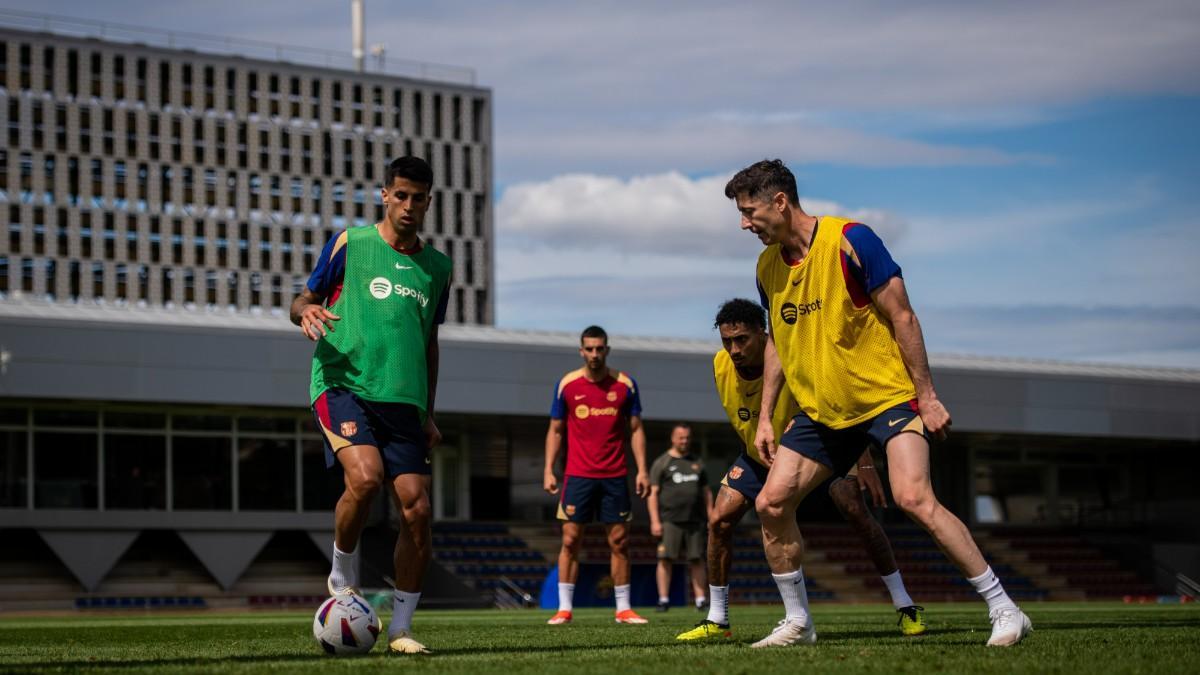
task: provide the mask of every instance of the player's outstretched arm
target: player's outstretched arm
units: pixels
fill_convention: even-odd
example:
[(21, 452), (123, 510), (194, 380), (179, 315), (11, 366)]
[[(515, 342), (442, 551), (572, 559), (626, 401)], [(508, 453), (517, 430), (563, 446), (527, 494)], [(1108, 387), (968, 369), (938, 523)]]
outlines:
[(564, 427), (564, 420), (551, 418), (545, 444), (544, 490), (550, 494), (557, 494), (559, 487), (553, 469), (562, 446)]
[(934, 388), (923, 336), (918, 319), (911, 306), (902, 277), (894, 276), (871, 293), (873, 303), (880, 312), (892, 325), (900, 353), (917, 393), (919, 412), (926, 429), (938, 439), (945, 439), (951, 425), (950, 414), (938, 398)]
[(629, 422), (631, 432), (630, 445), (637, 469), (637, 474), (635, 480), (635, 486), (636, 494), (642, 498), (646, 498), (650, 493), (650, 484), (646, 464), (646, 439), (644, 426), (641, 417), (637, 415), (632, 415)]
[(772, 337), (768, 336), (764, 353), (763, 385), (758, 425), (755, 440), (755, 446), (759, 454), (768, 465), (772, 465), (777, 442), (772, 420), (780, 391), (785, 384), (785, 380), (781, 365)]
[(334, 330), (334, 322), (341, 319), (323, 306), (323, 297), (306, 288), (293, 300), (290, 310), (290, 318), (293, 324), (299, 326), (306, 337), (314, 341), (318, 340)]

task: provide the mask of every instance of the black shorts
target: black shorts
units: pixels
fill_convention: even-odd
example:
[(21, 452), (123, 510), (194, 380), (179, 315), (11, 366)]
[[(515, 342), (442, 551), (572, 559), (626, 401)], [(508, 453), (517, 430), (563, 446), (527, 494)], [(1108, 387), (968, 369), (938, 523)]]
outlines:
[(741, 452), (720, 483), (738, 492), (753, 506), (765, 483), (769, 468), (751, 459), (746, 452)]
[(352, 445), (367, 445), (376, 447), (380, 452), (388, 479), (403, 474), (418, 474), (429, 475), (431, 471), (431, 460), (419, 409), (411, 404), (373, 402), (367, 401), (348, 391), (339, 389), (328, 389), (317, 398), (312, 407), (316, 420), (323, 433), (327, 468), (337, 463), (336, 454), (340, 449)]
[(888, 441), (899, 433), (910, 432), (919, 433), (928, 440), (928, 436), (918, 412), (917, 404), (915, 400), (899, 404), (885, 410), (874, 418), (844, 429), (834, 430), (813, 421), (802, 411), (794, 417), (779, 442), (780, 447), (794, 451), (828, 467), (838, 476), (845, 475), (861, 455), (868, 444), (884, 450)]
[(590, 523), (596, 515), (600, 522), (607, 524), (622, 523), (632, 521), (632, 507), (626, 476), (607, 478), (588, 478), (565, 475), (561, 489), (558, 516), (560, 520), (581, 523)]

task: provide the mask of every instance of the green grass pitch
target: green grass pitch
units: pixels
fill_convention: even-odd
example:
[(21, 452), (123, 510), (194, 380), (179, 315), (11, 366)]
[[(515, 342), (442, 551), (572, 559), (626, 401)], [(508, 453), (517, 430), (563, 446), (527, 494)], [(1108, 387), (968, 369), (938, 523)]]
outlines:
[(747, 645), (768, 632), (782, 611), (779, 606), (733, 607), (734, 640), (724, 644), (691, 644), (674, 641), (674, 636), (702, 618), (694, 609), (676, 608), (665, 614), (643, 612), (652, 622), (645, 626), (614, 625), (611, 610), (579, 609), (572, 626), (546, 627), (547, 611), (418, 611), (415, 634), (437, 653), (431, 656), (388, 656), (382, 640), (367, 657), (325, 657), (312, 638), (310, 613), (276, 612), (0, 617), (0, 672), (72, 672), (81, 670), (129, 673), (219, 672), (223, 674), (262, 672), (411, 672), (597, 673), (824, 673), (828, 672), (917, 673), (1200, 673), (1200, 605), (1032, 604), (1025, 606), (1034, 623), (1034, 633), (1018, 646), (1006, 649), (984, 647), (989, 629), (982, 603), (931, 605), (926, 612), (930, 631), (919, 638), (902, 638), (896, 629), (894, 612), (887, 606), (820, 606), (813, 607), (819, 641), (813, 646), (751, 651)]

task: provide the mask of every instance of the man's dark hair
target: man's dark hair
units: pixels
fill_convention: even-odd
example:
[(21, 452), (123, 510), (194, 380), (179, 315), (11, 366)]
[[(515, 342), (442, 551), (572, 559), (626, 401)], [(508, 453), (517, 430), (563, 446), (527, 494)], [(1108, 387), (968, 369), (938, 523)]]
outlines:
[(714, 328), (718, 328), (722, 325), (742, 324), (748, 327), (766, 330), (766, 314), (764, 308), (759, 304), (750, 300), (741, 298), (734, 298), (723, 303), (719, 309), (714, 322)]
[(390, 162), (384, 174), (384, 187), (389, 189), (397, 177), (406, 179), (416, 183), (424, 184), (432, 189), (433, 184), (433, 172), (430, 166), (424, 159), (413, 156), (403, 156)]
[(675, 429), (685, 429), (690, 431), (692, 429), (691, 425), (686, 422), (681, 421), (675, 423), (672, 427), (672, 434)]
[(603, 338), (606, 346), (608, 342), (608, 336), (606, 332), (602, 327), (595, 325), (591, 325), (583, 330), (580, 337), (581, 345), (585, 338)]
[(800, 205), (795, 177), (779, 158), (773, 160), (762, 160), (743, 169), (733, 176), (725, 187), (725, 196), (730, 199), (736, 199), (738, 195), (744, 194), (753, 199), (768, 200), (778, 193), (782, 191), (792, 204)]

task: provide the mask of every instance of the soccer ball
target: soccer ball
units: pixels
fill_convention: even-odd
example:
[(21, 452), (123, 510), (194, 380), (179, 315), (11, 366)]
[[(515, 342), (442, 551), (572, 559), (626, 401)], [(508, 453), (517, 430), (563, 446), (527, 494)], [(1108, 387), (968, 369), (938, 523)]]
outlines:
[(338, 655), (363, 654), (369, 652), (374, 645), (380, 632), (382, 625), (374, 610), (366, 600), (355, 594), (333, 596), (323, 602), (315, 614), (313, 625), (313, 633), (316, 640), (328, 654)]

